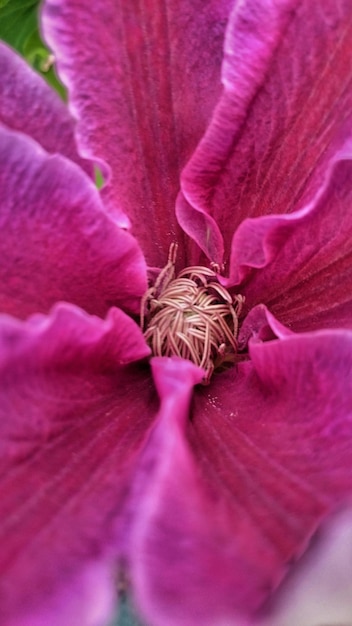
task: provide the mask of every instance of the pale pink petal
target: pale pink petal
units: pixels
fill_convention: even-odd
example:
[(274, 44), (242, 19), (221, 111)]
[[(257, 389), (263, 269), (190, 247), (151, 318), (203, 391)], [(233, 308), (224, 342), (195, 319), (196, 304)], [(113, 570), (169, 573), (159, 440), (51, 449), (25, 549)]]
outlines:
[(83, 567), (78, 576), (70, 578), (59, 592), (52, 595), (48, 594), (41, 606), (35, 610), (29, 611), (19, 606), (16, 617), (4, 620), (0, 617), (0, 626), (105, 626), (112, 624), (114, 615), (116, 615), (118, 602), (116, 586), (116, 567), (105, 558), (100, 561), (95, 561)]
[(0, 269), (0, 309), (22, 318), (36, 311), (46, 312), (57, 300), (65, 300), (80, 306), (89, 312), (103, 316), (113, 304), (135, 313), (139, 313), (140, 299), (147, 286), (145, 261), (137, 242), (128, 234), (119, 228), (112, 218), (104, 212), (99, 195), (92, 181), (74, 164), (60, 155), (49, 156), (37, 143), (21, 134), (0, 127), (0, 226), (1, 230), (0, 247), (1, 260)]
[(296, 331), (304, 331), (326, 327), (352, 327), (352, 215), (350, 209), (352, 202), (352, 143), (350, 142), (332, 161), (326, 172), (325, 181), (310, 204), (291, 215), (271, 216), (245, 220), (238, 229), (233, 239), (230, 273), (230, 279), (224, 284), (239, 284), (238, 289), (246, 298), (246, 306), (249, 311), (256, 303), (265, 303), (280, 322)]
[[(0, 529), (1, 552), (0, 559), (0, 626), (44, 626), (43, 619), (48, 616), (47, 625), (71, 626), (74, 614), (79, 617), (77, 624), (89, 626), (101, 623), (101, 617), (111, 605), (111, 574), (117, 580), (117, 558), (124, 548), (123, 512), (136, 460), (157, 410), (158, 402), (146, 364), (136, 362), (150, 353), (139, 329), (130, 318), (117, 309), (111, 309), (106, 321), (88, 315), (71, 305), (59, 305), (47, 317), (37, 314), (24, 323), (3, 315), (0, 320), (0, 424), (1, 428)], [(95, 602), (96, 620), (88, 609)], [(59, 614), (51, 621), (55, 607)], [(110, 570), (114, 557), (115, 571)]]
[[(222, 258), (214, 258), (214, 248), (210, 247), (216, 237), (215, 223), (223, 235), (227, 262), (233, 233), (244, 218), (273, 213), (291, 213), (316, 190), (327, 162), (347, 134), (351, 135), (352, 83), (351, 43), (352, 33), (352, 5), (350, 0), (323, 0), (319, 3), (308, 0), (245, 0), (236, 3), (226, 34), (222, 72), (224, 91), (205, 136), (183, 172), (182, 187), (186, 201), (178, 209), (179, 222), (208, 255), (210, 259), (220, 263)], [(207, 219), (203, 218), (203, 229), (199, 229), (199, 217), (193, 217), (198, 212), (208, 214)], [(222, 250), (219, 245), (216, 250), (219, 256)], [(210, 234), (206, 229), (213, 222)]]
[(255, 626), (350, 626), (352, 622), (352, 523), (351, 510), (343, 510), (326, 522), (309, 549), (288, 577), (281, 590), (274, 595), (262, 617), (255, 621)]
[(347, 331), (327, 331), (303, 336), (289, 335), (278, 341), (250, 344), (251, 361), (239, 364), (237, 368), (214, 377), (210, 387), (196, 387), (189, 419), (187, 421), (187, 401), (176, 402), (182, 380), (183, 398), (187, 398), (188, 387), (198, 381), (185, 370), (190, 365), (158, 366), (156, 381), (162, 400), (158, 424), (149, 443), (150, 488), (147, 493), (140, 492), (139, 515), (130, 537), (132, 572), (138, 605), (154, 626), (199, 626), (219, 624), (237, 624), (239, 612), (245, 617), (259, 609), (308, 545), (310, 539), (324, 516), (351, 495), (352, 479), (351, 455), (352, 433), (352, 334)]
[(31, 69), (27, 63), (5, 44), (0, 41), (0, 122), (12, 129), (23, 132), (33, 138), (49, 153), (60, 153), (79, 164), (87, 173), (92, 174), (93, 169), (91, 163), (79, 157), (74, 138), (74, 122), (68, 111), (66, 106), (52, 88), (48, 86), (44, 79)]
[(142, 243), (149, 264), (163, 266), (166, 262), (169, 244), (176, 240), (182, 242), (184, 236), (175, 219), (175, 202), (179, 187), (179, 174), (203, 133), (221, 91), (220, 72), (224, 32), (232, 0), (182, 0), (162, 2), (158, 0), (137, 2), (108, 0), (96, 0), (88, 9), (85, 0), (45, 0), (43, 14), (44, 35), (56, 55), (60, 77), (69, 89), (71, 110), (79, 121), (77, 137), (81, 153), (95, 160), (102, 160), (108, 180), (103, 196), (110, 209), (118, 213), (122, 225), (125, 213), (131, 218), (133, 232)]

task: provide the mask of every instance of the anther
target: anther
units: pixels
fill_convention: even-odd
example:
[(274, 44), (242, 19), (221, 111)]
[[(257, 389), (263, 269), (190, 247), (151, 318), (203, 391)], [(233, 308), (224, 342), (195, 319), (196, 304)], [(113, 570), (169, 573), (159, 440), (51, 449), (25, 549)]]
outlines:
[(171, 244), (167, 265), (162, 269), (153, 286), (149, 288), (142, 299), (141, 308), (141, 327), (147, 342), (156, 356), (178, 356), (192, 361), (205, 370), (204, 384), (208, 383), (214, 371), (221, 369), (236, 361), (238, 322), (244, 300), (242, 295), (232, 295), (218, 282), (216, 270), (201, 266), (193, 266), (185, 268), (176, 276), (175, 267), (177, 251), (177, 244)]

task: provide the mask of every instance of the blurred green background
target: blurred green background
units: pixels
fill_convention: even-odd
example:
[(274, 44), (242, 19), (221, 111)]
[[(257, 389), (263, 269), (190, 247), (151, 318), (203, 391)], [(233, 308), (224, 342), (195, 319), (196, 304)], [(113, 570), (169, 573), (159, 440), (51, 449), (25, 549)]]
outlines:
[(41, 39), (39, 27), (39, 0), (0, 0), (0, 38), (14, 48), (26, 59), (28, 63), (44, 76), (48, 83), (65, 99), (65, 90), (57, 78), (53, 69), (52, 64), (51, 56), (49, 51)]

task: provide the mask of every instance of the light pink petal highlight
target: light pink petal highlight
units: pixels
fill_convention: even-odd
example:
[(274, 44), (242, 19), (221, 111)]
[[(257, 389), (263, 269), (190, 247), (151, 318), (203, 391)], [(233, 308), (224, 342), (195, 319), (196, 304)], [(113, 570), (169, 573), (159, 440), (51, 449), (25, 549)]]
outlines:
[(100, 562), (94, 562), (84, 567), (82, 572), (77, 576), (69, 580), (67, 585), (52, 597), (48, 596), (45, 603), (39, 609), (21, 614), (21, 606), (17, 607), (19, 614), (13, 619), (3, 621), (0, 616), (0, 626), (106, 626), (111, 623), (116, 614), (118, 601), (116, 590), (116, 568), (107, 559)]
[(347, 509), (342, 511), (328, 519), (318, 534), (311, 547), (288, 577), (281, 589), (272, 599), (264, 617), (255, 622), (255, 626), (320, 626), (350, 626), (352, 620), (352, 511)]

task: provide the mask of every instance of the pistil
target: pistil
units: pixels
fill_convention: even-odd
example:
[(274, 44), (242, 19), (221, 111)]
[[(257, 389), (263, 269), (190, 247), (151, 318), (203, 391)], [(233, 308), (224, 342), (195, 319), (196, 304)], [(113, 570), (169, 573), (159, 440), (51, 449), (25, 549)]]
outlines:
[(232, 295), (219, 283), (215, 270), (202, 266), (193, 266), (185, 268), (176, 276), (175, 265), (178, 245), (174, 244), (170, 248), (168, 263), (161, 271), (155, 283), (144, 295), (141, 305), (141, 326), (146, 340), (155, 356), (178, 356), (190, 360), (205, 370), (204, 384), (208, 384), (214, 371), (223, 369), (236, 361), (238, 325), (244, 297), (240, 295)]

